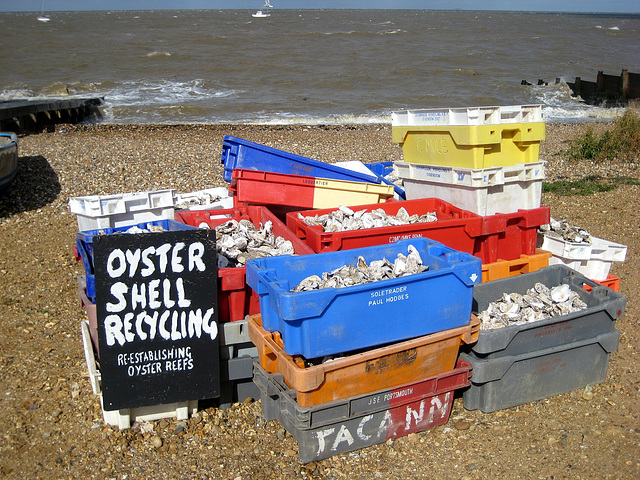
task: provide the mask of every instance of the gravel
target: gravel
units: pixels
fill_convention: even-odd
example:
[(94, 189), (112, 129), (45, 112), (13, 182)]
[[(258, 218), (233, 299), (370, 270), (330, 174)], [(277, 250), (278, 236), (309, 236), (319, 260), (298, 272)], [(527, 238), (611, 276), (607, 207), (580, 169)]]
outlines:
[[(628, 299), (626, 314), (615, 324), (621, 333), (619, 349), (612, 354), (606, 383), (489, 414), (464, 409), (461, 398), (456, 398), (448, 424), (348, 454), (305, 465), (298, 460), (296, 442), (279, 423), (262, 419), (259, 401), (240, 402), (224, 410), (208, 403), (188, 421), (159, 420), (124, 430), (104, 424), (99, 400), (92, 392), (83, 353), (79, 324), (87, 317), (77, 298), (77, 278), (84, 270), (71, 254), (78, 223), (68, 209), (68, 197), (173, 188), (182, 193), (223, 185), (220, 157), (222, 137), (229, 134), (327, 162), (360, 159), (366, 162), (401, 160), (401, 149), (392, 143), (388, 125), (346, 126), (276, 126), (208, 125), (170, 126), (63, 125), (53, 132), (21, 137), (19, 170), (13, 185), (0, 195), (0, 428), (0, 476), (4, 478), (114, 478), (219, 478), (228, 479), (307, 478), (311, 479), (432, 478), (479, 479), (510, 478), (543, 479), (637, 479), (640, 475), (640, 377), (639, 373), (640, 329), (637, 309), (640, 194), (637, 186), (625, 185), (613, 191), (584, 197), (544, 194), (542, 203), (551, 207), (553, 218), (566, 218), (597, 236), (629, 246), (626, 262), (614, 264), (611, 272), (621, 278), (620, 290)], [(572, 164), (561, 156), (567, 141), (586, 131), (587, 124), (548, 124), (541, 150), (549, 180), (580, 178), (587, 174), (637, 176), (634, 168), (617, 164)], [(607, 124), (594, 124), (597, 129), (609, 128)]]

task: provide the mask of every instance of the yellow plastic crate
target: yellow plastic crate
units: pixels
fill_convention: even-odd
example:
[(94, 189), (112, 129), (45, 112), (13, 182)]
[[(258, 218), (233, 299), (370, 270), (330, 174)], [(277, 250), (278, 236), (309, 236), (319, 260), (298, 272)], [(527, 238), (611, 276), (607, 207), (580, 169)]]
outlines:
[(531, 122), (529, 123), (514, 123), (475, 125), (392, 125), (392, 141), (402, 145), (405, 162), (480, 169), (501, 166), (511, 166), (521, 163), (530, 163), (539, 161), (539, 144), (545, 137), (545, 122)]
[(327, 179), (315, 178), (315, 191), (313, 203), (313, 209), (333, 208), (337, 205), (362, 205), (368, 202), (375, 203), (382, 203), (393, 197), (395, 188), (391, 185), (382, 185), (360, 182), (355, 182)]

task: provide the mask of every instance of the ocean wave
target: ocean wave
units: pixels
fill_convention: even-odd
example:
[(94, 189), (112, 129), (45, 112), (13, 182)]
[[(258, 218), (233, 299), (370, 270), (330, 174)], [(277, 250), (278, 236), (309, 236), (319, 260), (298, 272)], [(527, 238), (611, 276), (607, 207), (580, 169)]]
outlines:
[(537, 102), (543, 106), (543, 116), (546, 121), (551, 122), (572, 122), (595, 121), (611, 121), (621, 116), (624, 112), (625, 108), (617, 108), (603, 107), (586, 104), (581, 98), (572, 96), (572, 92), (567, 83), (561, 79), (556, 83), (550, 83), (547, 85), (535, 85), (530, 87)]
[(121, 82), (111, 88), (105, 95), (108, 102), (119, 106), (152, 105), (163, 105), (180, 104), (184, 102), (191, 102), (211, 98), (219, 98), (232, 97), (242, 91), (238, 89), (220, 88), (212, 85), (208, 85), (206, 81), (199, 79), (188, 81), (172, 81), (168, 80), (156, 81), (135, 81)]
[(155, 51), (146, 54), (145, 57), (170, 57), (172, 54), (168, 52), (162, 51)]
[(33, 90), (25, 86), (26, 87), (11, 87), (0, 90), (0, 101), (6, 101), (18, 99), (23, 98), (27, 98), (34, 97), (35, 95)]
[(314, 116), (312, 115), (304, 116), (288, 114), (283, 114), (280, 116), (270, 116), (267, 118), (250, 120), (245, 123), (253, 123), (263, 125), (349, 125), (372, 124), (391, 124), (391, 115), (366, 115), (344, 114), (328, 115)]

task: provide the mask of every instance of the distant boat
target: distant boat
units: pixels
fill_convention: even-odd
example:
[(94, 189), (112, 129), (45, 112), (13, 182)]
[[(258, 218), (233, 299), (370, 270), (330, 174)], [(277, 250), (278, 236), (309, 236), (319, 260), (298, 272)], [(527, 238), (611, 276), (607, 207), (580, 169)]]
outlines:
[(16, 133), (6, 132), (0, 132), (0, 191), (9, 186), (15, 176), (17, 168), (18, 154), (18, 139)]
[(44, 13), (44, 0), (42, 2), (41, 13), (37, 18), (38, 21), (45, 22), (49, 22), (50, 20), (50, 18), (46, 15)]
[[(252, 17), (261, 18), (270, 17), (270, 13), (266, 12), (262, 10), (258, 10), (256, 13), (252, 14)], [(272, 8), (274, 7), (270, 4), (270, 0), (265, 0), (265, 4), (262, 8)]]

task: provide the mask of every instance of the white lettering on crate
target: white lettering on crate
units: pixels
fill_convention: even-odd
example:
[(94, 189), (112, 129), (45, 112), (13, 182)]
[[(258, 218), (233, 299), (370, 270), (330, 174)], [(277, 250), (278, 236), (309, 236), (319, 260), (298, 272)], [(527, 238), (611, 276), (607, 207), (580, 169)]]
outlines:
[[(447, 414), (451, 402), (452, 392), (447, 392), (442, 400), (439, 395), (421, 400), (416, 410), (412, 408), (412, 404), (405, 406), (404, 416), (401, 408), (397, 409), (390, 409), (377, 414), (370, 414), (362, 417), (353, 433), (347, 424), (316, 431), (317, 449), (316, 455), (320, 456), (328, 449), (335, 452), (344, 441), (350, 446), (357, 441), (369, 445), (379, 440), (386, 439), (389, 429), (399, 430), (406, 434), (413, 428), (428, 428), (437, 418), (442, 419)], [(365, 433), (365, 428), (369, 422), (379, 420), (378, 428), (371, 434)]]
[(423, 233), (411, 233), (413, 234), (409, 234), (390, 236), (389, 238), (389, 242), (387, 243), (394, 243), (398, 241), (406, 239), (419, 238), (423, 237)]
[(397, 301), (402, 300), (407, 300), (409, 297), (409, 293), (406, 294), (407, 286), (403, 286), (399, 287), (374, 291), (370, 293), (370, 299), (368, 302), (368, 306), (383, 305), (384, 303), (388, 303)]

